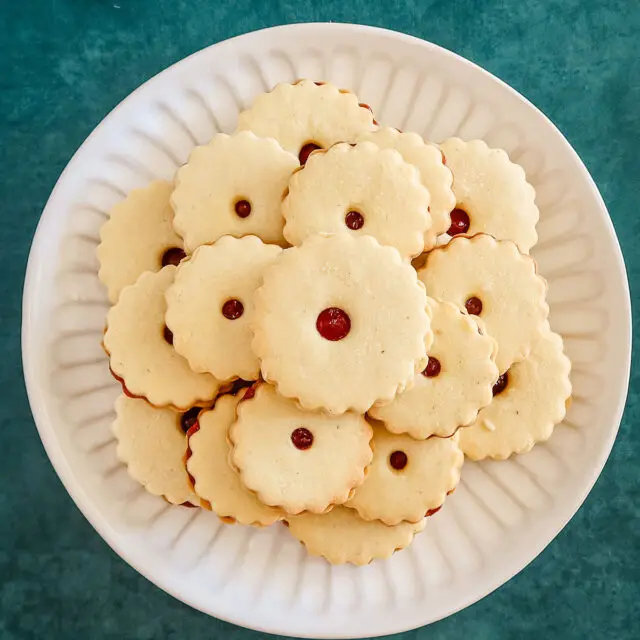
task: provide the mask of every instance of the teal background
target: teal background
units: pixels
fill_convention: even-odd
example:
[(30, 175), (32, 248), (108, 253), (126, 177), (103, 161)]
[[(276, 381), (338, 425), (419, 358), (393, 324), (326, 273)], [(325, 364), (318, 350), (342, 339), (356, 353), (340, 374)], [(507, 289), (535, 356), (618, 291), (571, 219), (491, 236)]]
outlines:
[[(430, 40), (469, 58), (508, 82), (542, 109), (562, 130), (589, 168), (609, 208), (625, 254), (633, 301), (640, 295), (640, 56), (640, 3), (636, 0), (485, 0), (389, 0), (383, 4), (361, 0), (322, 0), (316, 8), (303, 1), (127, 0), (1, 0), (0, 7), (0, 384), (2, 391), (0, 469), (0, 639), (222, 638), (250, 640), (258, 635), (197, 613), (157, 589), (119, 559), (90, 527), (65, 492), (48, 461), (34, 426), (22, 381), (20, 351), (21, 291), (30, 242), (43, 206), (62, 169), (87, 135), (118, 102), (145, 80), (190, 53), (231, 36), (270, 25), (307, 21), (357, 22), (399, 30)], [(640, 377), (635, 367), (624, 421), (607, 466), (583, 507), (567, 527), (528, 568), (495, 593), (457, 615), (429, 627), (405, 634), (403, 638), (640, 638), (640, 526), (639, 455)]]

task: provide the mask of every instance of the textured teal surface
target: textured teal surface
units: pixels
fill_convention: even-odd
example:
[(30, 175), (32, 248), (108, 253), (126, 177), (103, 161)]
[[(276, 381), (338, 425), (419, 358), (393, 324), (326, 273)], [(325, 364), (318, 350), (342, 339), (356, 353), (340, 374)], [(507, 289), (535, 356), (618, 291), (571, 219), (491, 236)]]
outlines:
[[(300, 1), (132, 0), (3, 0), (0, 4), (0, 326), (0, 386), (2, 390), (0, 474), (0, 640), (12, 639), (231, 638), (250, 640), (259, 636), (189, 609), (147, 582), (113, 553), (86, 522), (61, 486), (39, 442), (22, 383), (20, 353), (20, 311), (22, 283), (31, 238), (49, 193), (69, 158), (97, 123), (136, 86), (175, 61), (207, 45), (250, 30), (288, 22), (321, 21), (358, 22), (400, 30), (436, 42), (480, 64), (522, 92), (557, 124), (586, 162), (609, 208), (626, 258), (633, 301), (640, 295), (640, 56), (640, 3), (636, 0), (388, 0), (384, 2), (322, 0), (315, 9)], [(632, 372), (631, 391), (619, 437), (602, 476), (579, 513), (538, 559), (501, 589), (470, 608), (433, 626), (405, 634), (403, 638), (640, 638), (640, 401), (640, 377), (637, 367)]]

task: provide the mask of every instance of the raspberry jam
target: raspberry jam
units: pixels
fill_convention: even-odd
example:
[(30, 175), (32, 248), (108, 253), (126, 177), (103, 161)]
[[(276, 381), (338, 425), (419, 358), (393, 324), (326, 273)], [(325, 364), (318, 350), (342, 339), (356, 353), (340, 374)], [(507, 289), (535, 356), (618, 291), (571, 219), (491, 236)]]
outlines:
[(180, 425), (185, 434), (197, 423), (198, 416), (202, 408), (197, 406), (190, 409), (181, 415), (180, 420)]
[(439, 506), (435, 508), (431, 509), (430, 509), (425, 513), (425, 517), (429, 517), (433, 515), (439, 511), (442, 507), (442, 505)]
[(171, 265), (177, 266), (186, 256), (185, 252), (181, 248), (177, 247), (172, 247), (167, 249), (162, 256), (161, 263), (162, 267), (166, 266)]
[(463, 209), (455, 208), (451, 213), (451, 224), (447, 233), (452, 236), (465, 233), (468, 231), (470, 224), (470, 220), (468, 215)]
[(392, 468), (396, 470), (401, 470), (405, 468), (407, 464), (408, 460), (407, 455), (402, 451), (398, 450), (391, 453), (389, 457), (389, 463)]
[(246, 200), (243, 199), (236, 202), (235, 207), (235, 211), (237, 216), (243, 219), (248, 217), (251, 213), (252, 209), (251, 204)]
[(478, 297), (473, 296), (468, 298), (465, 304), (466, 311), (471, 315), (475, 315), (479, 316), (481, 314), (483, 307), (482, 301)]
[(309, 156), (312, 152), (322, 148), (318, 145), (313, 143), (309, 143), (304, 145), (301, 149), (299, 153), (299, 160), (300, 164), (304, 166), (307, 161)]
[(438, 359), (433, 357), (429, 357), (428, 362), (426, 368), (422, 372), (423, 375), (428, 378), (435, 377), (440, 373), (441, 369), (441, 365)]
[(351, 230), (357, 230), (361, 229), (364, 225), (364, 218), (360, 212), (353, 210), (347, 212), (345, 219), (345, 223), (347, 227)]
[(164, 326), (163, 331), (163, 335), (164, 339), (169, 345), (173, 345), (173, 334), (169, 328), (165, 325)]
[(244, 306), (239, 300), (235, 299), (229, 299), (223, 304), (222, 309), (222, 313), (224, 317), (230, 320), (235, 320), (242, 316), (244, 311)]
[(336, 307), (331, 307), (323, 310), (317, 317), (316, 326), (317, 330), (322, 337), (330, 341), (338, 341), (346, 337), (350, 331), (351, 325), (350, 319), (347, 313), (341, 309)]
[(307, 429), (303, 427), (294, 430), (291, 434), (291, 440), (295, 447), (300, 450), (307, 450), (312, 446), (314, 438), (312, 433)]
[(508, 385), (509, 379), (508, 372), (501, 374), (498, 379), (494, 385), (492, 390), (493, 392), (493, 396), (499, 395), (505, 390)]

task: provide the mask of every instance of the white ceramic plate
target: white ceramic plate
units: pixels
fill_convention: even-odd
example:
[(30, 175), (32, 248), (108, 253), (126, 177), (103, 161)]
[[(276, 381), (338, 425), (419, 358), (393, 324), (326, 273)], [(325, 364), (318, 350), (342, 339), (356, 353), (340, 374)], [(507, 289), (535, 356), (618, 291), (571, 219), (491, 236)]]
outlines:
[[(46, 450), (65, 487), (89, 521), (118, 554), (157, 585), (195, 608), (240, 625), (295, 636), (355, 637), (388, 634), (430, 623), (479, 600), (523, 568), (553, 539), (582, 503), (604, 465), (618, 428), (627, 389), (630, 363), (630, 300), (622, 256), (603, 201), (583, 164), (564, 138), (539, 111), (498, 79), (448, 51), (405, 35), (361, 26), (313, 24), (281, 27), (245, 35), (205, 49), (161, 73), (133, 93), (102, 122), (81, 147), (60, 177), (42, 216), (31, 251), (24, 294), (23, 358), (30, 403)], [(233, 131), (238, 113), (261, 91), (301, 77), (327, 79), (357, 92), (361, 100), (371, 105), (379, 122), (418, 132), (434, 142), (452, 135), (483, 138), (491, 145), (503, 148), (524, 167), (538, 194), (540, 242), (534, 251), (541, 273), (548, 279), (552, 326), (563, 335), (573, 364), (574, 401), (567, 418), (548, 443), (506, 462), (466, 463), (461, 486), (408, 550), (364, 568), (333, 567), (308, 555), (281, 525), (261, 530), (223, 525), (209, 512), (172, 507), (142, 491), (117, 461), (110, 426), (118, 387), (111, 379), (100, 343), (108, 299), (97, 278), (96, 248), (99, 229), (112, 205), (154, 178), (170, 179), (196, 143), (206, 143), (216, 131)]]

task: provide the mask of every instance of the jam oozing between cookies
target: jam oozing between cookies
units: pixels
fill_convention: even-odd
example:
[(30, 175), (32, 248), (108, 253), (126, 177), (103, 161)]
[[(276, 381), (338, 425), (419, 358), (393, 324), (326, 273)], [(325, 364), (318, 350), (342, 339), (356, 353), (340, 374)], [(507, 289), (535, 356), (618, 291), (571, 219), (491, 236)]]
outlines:
[(492, 391), (494, 396), (501, 394), (507, 387), (509, 381), (508, 372), (501, 374), (498, 379), (494, 385)]
[(451, 236), (467, 233), (470, 225), (470, 219), (468, 214), (463, 209), (455, 208), (451, 213), (451, 224), (447, 233)]
[(306, 143), (301, 149), (299, 153), (299, 161), (301, 165), (305, 165), (311, 153), (314, 151), (323, 148), (318, 145), (314, 143)]
[(181, 248), (177, 247), (171, 247), (164, 252), (161, 259), (161, 266), (164, 267), (170, 265), (177, 266), (186, 256), (185, 252)]
[(164, 324), (163, 333), (163, 337), (166, 342), (170, 345), (173, 345), (173, 334), (169, 328), (165, 325)]
[(314, 438), (312, 433), (308, 429), (301, 427), (294, 430), (291, 434), (291, 440), (295, 447), (300, 450), (307, 450), (312, 446)]
[(355, 210), (349, 210), (345, 217), (345, 225), (351, 230), (357, 230), (361, 229), (364, 225), (364, 219), (363, 215), (359, 212)]
[(423, 371), (422, 370), (422, 375), (428, 378), (435, 377), (439, 374), (441, 370), (441, 366), (440, 362), (437, 358), (429, 356), (427, 365)]
[(251, 213), (252, 209), (251, 205), (248, 201), (244, 199), (239, 199), (235, 204), (235, 212), (237, 216), (243, 219), (248, 217)]
[(351, 323), (349, 316), (344, 310), (336, 307), (330, 307), (321, 311), (317, 318), (316, 325), (317, 331), (322, 337), (330, 341), (338, 341), (346, 337), (350, 331)]
[(180, 420), (180, 424), (181, 428), (185, 434), (197, 423), (198, 416), (202, 408), (197, 406), (190, 409), (181, 415)]
[(244, 311), (244, 307), (241, 301), (234, 299), (228, 299), (223, 305), (221, 310), (224, 317), (230, 320), (234, 320), (239, 318), (243, 315)]
[(395, 470), (399, 471), (404, 469), (408, 463), (408, 459), (406, 453), (400, 450), (396, 450), (390, 454), (389, 459), (389, 463), (391, 467)]
[(483, 307), (482, 301), (476, 296), (472, 296), (466, 300), (465, 305), (466, 310), (470, 315), (474, 315), (478, 316), (481, 314)]

